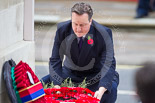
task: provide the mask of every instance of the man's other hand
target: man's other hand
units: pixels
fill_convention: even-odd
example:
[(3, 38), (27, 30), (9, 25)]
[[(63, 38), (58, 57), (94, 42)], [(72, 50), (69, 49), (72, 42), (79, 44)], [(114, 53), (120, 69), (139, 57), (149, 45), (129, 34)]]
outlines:
[(98, 91), (96, 91), (94, 97), (100, 100), (101, 100), (101, 99), (103, 95), (107, 89), (103, 87), (100, 87)]

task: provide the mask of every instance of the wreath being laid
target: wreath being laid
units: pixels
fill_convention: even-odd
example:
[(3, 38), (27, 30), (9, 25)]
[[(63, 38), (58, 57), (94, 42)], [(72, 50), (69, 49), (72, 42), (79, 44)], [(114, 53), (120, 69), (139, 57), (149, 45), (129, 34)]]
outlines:
[(76, 84), (72, 83), (71, 78), (66, 78), (68, 79), (65, 79), (63, 83), (59, 86), (62, 88), (54, 88), (54, 84), (53, 83), (47, 84), (46, 85), (43, 81), (43, 85), (44, 89), (46, 95), (44, 96), (47, 102), (48, 103), (97, 103), (100, 101), (92, 96), (94, 96), (94, 92), (93, 92), (86, 88), (87, 84), (86, 81), (86, 77), (83, 81), (83, 82), (78, 85), (78, 87), (74, 87), (75, 85)]
[(38, 79), (38, 78), (27, 64), (21, 61), (16, 65), (17, 66), (11, 67), (11, 73), (12, 83), (11, 83), (13, 88), (15, 92), (18, 103), (99, 103), (99, 100), (96, 98), (94, 98), (94, 92), (90, 91), (89, 89), (85, 88), (87, 84), (86, 82), (86, 78), (84, 79), (82, 83), (77, 86), (79, 87), (74, 87), (74, 85), (71, 80), (72, 79), (67, 78), (61, 85), (61, 88), (54, 88), (54, 83), (46, 84), (43, 82), (41, 83)]

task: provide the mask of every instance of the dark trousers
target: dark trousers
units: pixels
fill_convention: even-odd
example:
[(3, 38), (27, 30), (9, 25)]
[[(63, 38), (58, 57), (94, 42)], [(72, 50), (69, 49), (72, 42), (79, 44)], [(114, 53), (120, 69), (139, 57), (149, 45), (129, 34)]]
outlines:
[[(112, 88), (110, 92), (105, 92), (104, 95), (103, 95), (101, 100), (100, 103), (115, 103), (115, 102), (117, 98), (117, 89), (118, 85), (114, 80), (112, 83)], [(92, 85), (87, 87), (89, 89), (94, 92), (96, 91), (96, 87), (98, 90), (98, 83), (96, 83)]]
[(155, 0), (139, 0), (137, 10), (137, 15), (148, 15), (149, 11), (154, 11), (155, 9)]
[[(117, 90), (118, 84), (114, 81), (113, 80), (111, 92), (107, 92), (103, 95), (101, 100), (100, 103), (115, 103), (115, 102), (117, 98)], [(88, 90), (89, 89), (94, 92), (96, 91), (96, 88), (98, 88), (98, 83), (96, 83), (90, 86), (88, 86)], [(40, 80), (42, 80), (46, 83), (47, 83), (51, 82), (51, 78), (50, 75), (48, 75), (44, 77)]]
[(150, 9), (150, 0), (139, 0), (137, 10), (137, 15), (148, 15), (148, 13)]
[(112, 88), (111, 93), (106, 93), (108, 94), (105, 93), (102, 98), (101, 101), (101, 103), (115, 103), (115, 102), (117, 98), (117, 90), (118, 84), (115, 82), (112, 83)]

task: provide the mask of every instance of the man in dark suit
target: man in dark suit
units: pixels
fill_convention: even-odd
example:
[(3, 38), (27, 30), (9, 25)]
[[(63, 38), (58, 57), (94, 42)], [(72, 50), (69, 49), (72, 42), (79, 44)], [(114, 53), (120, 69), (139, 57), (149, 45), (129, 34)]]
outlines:
[(64, 22), (58, 24), (58, 27), (56, 33), (53, 49), (49, 64), (50, 77), (50, 81), (54, 81), (55, 86), (56, 85), (60, 85), (62, 81), (68, 77), (71, 78), (74, 83), (79, 83), (83, 81), (85, 77), (87, 78), (88, 88), (93, 91), (95, 92), (95, 97), (101, 100), (101, 103), (113, 103), (116, 101), (117, 95), (117, 87), (119, 83), (119, 76), (117, 72), (115, 70), (116, 66), (116, 62), (114, 56), (113, 42), (112, 37), (112, 33), (110, 29), (99, 24), (93, 20), (92, 19), (93, 11), (90, 5), (85, 3), (76, 3), (71, 9), (71, 20)]

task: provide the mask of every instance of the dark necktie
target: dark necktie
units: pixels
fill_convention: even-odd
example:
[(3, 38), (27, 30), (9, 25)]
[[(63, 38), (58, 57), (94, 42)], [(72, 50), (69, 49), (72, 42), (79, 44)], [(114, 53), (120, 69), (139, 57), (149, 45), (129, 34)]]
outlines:
[(82, 37), (78, 38), (80, 39), (79, 42), (78, 47), (79, 45), (79, 51), (80, 51), (82, 47), (83, 41)]

